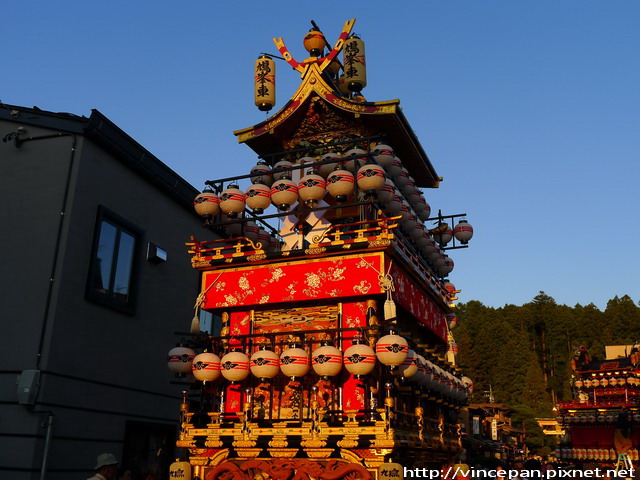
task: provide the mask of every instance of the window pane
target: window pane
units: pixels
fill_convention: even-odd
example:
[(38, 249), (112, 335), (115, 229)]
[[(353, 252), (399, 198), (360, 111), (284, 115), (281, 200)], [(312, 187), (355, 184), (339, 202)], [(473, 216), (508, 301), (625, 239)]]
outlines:
[(117, 230), (114, 226), (105, 221), (101, 221), (101, 225), (99, 241), (97, 254), (96, 273), (94, 280), (93, 288), (98, 291), (105, 293), (109, 292), (112, 267)]
[(135, 244), (135, 238), (122, 230), (120, 233), (120, 241), (118, 251), (118, 257), (116, 263), (115, 280), (113, 290), (114, 297), (121, 299), (126, 302), (128, 299), (131, 273), (134, 248)]

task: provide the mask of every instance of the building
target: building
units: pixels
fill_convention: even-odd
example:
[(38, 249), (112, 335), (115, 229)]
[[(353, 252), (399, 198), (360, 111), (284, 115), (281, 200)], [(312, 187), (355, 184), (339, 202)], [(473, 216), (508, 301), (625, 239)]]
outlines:
[(463, 439), (463, 445), (467, 451), (467, 456), (470, 460), (480, 457), (488, 457), (506, 461), (521, 460), (526, 457), (525, 431), (512, 423), (511, 411), (506, 405), (498, 403), (472, 403), (465, 408), (462, 415), (464, 421), (466, 434)]
[(178, 318), (190, 318), (199, 280), (192, 272), (183, 244), (186, 238), (201, 231), (201, 224), (191, 208), (196, 190), (95, 109), (87, 117), (0, 104), (0, 218), (1, 296), (0, 303), (2, 364), (0, 376), (0, 477), (18, 480), (39, 478), (44, 465), (47, 479), (82, 479), (88, 477), (98, 453), (111, 452), (125, 461), (158, 460), (165, 471), (175, 442), (176, 409), (181, 387), (172, 383), (163, 361)]
[[(369, 103), (359, 92), (365, 84), (364, 46), (360, 38), (349, 35), (355, 20), (349, 20), (331, 52), (324, 54), (327, 43), (316, 25), (304, 39), (310, 58), (296, 62), (280, 38), (274, 40), (281, 55), (303, 77), (298, 89), (284, 107), (260, 123), (234, 133), (263, 161), (232, 178), (206, 181), (213, 188), (198, 198), (208, 225), (216, 231), (239, 231), (230, 238), (190, 243), (193, 267), (202, 273), (202, 308), (214, 316), (212, 335), (192, 335), (189, 346), (175, 352), (174, 369), (194, 373), (193, 395), (181, 405), (181, 430), (177, 444), (186, 454), (171, 468), (200, 480), (290, 478), (379, 479), (400, 477), (403, 468), (437, 468), (456, 459), (462, 450), (459, 413), (469, 393), (469, 384), (455, 364), (456, 346), (450, 329), (455, 323), (455, 288), (446, 279), (454, 264), (444, 253), (447, 248), (466, 245), (472, 228), (460, 219), (454, 237), (453, 222), (464, 215), (432, 216), (420, 188), (437, 188), (441, 180), (396, 100)], [(256, 63), (256, 105), (263, 111), (273, 107), (274, 60), (263, 56)], [(343, 50), (343, 64), (332, 61)]]

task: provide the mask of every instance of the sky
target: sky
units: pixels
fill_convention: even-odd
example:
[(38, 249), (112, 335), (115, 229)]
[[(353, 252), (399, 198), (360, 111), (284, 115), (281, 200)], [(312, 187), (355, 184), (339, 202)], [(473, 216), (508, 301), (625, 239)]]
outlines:
[[(456, 264), (450, 279), (461, 290), (460, 301), (479, 300), (490, 306), (527, 303), (542, 289), (560, 304), (594, 304), (603, 309), (610, 298), (627, 294), (638, 302), (640, 262), (635, 243), (640, 239), (638, 184), (640, 174), (640, 2), (633, 0), (602, 1), (478, 0), (376, 2), (256, 2), (81, 1), (35, 2), (24, 0), (5, 10), (0, 35), (4, 60), (0, 70), (0, 102), (88, 116), (96, 108), (198, 189), (208, 180), (247, 173), (257, 160), (250, 148), (238, 144), (233, 132), (267, 118), (253, 106), (253, 62), (261, 52), (277, 53), (271, 38), (282, 36), (294, 57), (305, 59), (302, 40), (314, 19), (333, 44), (345, 20), (356, 17), (354, 30), (366, 43), (368, 87), (362, 92), (370, 102), (400, 98), (403, 110), (440, 176), (445, 178), (438, 189), (423, 192), (432, 209), (447, 214), (465, 213), (476, 231), (468, 249), (449, 251)], [(277, 107), (283, 106), (297, 88), (300, 76), (283, 62), (277, 64)]]

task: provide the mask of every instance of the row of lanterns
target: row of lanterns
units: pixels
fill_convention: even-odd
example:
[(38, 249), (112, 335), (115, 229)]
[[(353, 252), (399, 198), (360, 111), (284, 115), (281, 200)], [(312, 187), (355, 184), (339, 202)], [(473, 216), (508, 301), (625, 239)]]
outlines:
[(584, 388), (593, 388), (604, 387), (602, 388), (611, 387), (640, 386), (640, 379), (633, 377), (626, 378), (622, 377), (617, 378), (613, 377), (609, 378), (604, 378), (597, 379), (597, 378), (583, 380), (578, 378), (574, 383), (575, 387), (579, 389)]
[(357, 340), (343, 352), (332, 345), (326, 342), (312, 352), (310, 357), (305, 349), (294, 343), (279, 355), (263, 346), (250, 357), (241, 351), (231, 351), (221, 358), (216, 354), (207, 352), (197, 355), (192, 349), (179, 345), (168, 352), (168, 366), (171, 371), (182, 374), (192, 373), (198, 381), (214, 381), (221, 376), (230, 381), (239, 382), (247, 378), (250, 372), (256, 377), (262, 379), (272, 379), (281, 372), (286, 376), (293, 378), (301, 377), (307, 374), (311, 368), (321, 377), (331, 377), (339, 374), (343, 365), (348, 372), (357, 376), (369, 375), (373, 370), (377, 361), (385, 365), (397, 367), (397, 374), (410, 379), (421, 385), (458, 401), (464, 401), (474, 385), (467, 377), (460, 379), (429, 361), (409, 348), (406, 339), (393, 333), (382, 337), (377, 342), (375, 350)]
[[(376, 194), (378, 201), (385, 205), (385, 214), (392, 216), (400, 216), (399, 223), (406, 236), (414, 241), (418, 250), (440, 276), (446, 276), (454, 269), (454, 261), (441, 250), (455, 237), (461, 244), (467, 244), (473, 235), (473, 227), (465, 220), (461, 220), (453, 229), (446, 223), (439, 226), (437, 233), (432, 236), (422, 222), (429, 218), (431, 210), (414, 181), (388, 145), (378, 144), (372, 152), (373, 162), (364, 150), (356, 148), (349, 150), (343, 158), (335, 153), (328, 153), (321, 157), (320, 162), (338, 162), (318, 165), (309, 169), (297, 184), (291, 180), (290, 172), (294, 164), (287, 160), (281, 160), (272, 169), (264, 162), (259, 162), (250, 172), (253, 183), (244, 193), (234, 184), (224, 189), (219, 198), (210, 188), (198, 195), (194, 202), (195, 210), (202, 216), (215, 216), (221, 211), (231, 218), (236, 218), (247, 206), (259, 215), (272, 204), (282, 211), (287, 211), (299, 199), (310, 206), (314, 206), (329, 192), (337, 202), (345, 202), (352, 195), (356, 182), (360, 189), (371, 195)], [(277, 250), (276, 239), (271, 237), (269, 243), (263, 242), (263, 246), (268, 246), (273, 250)], [(317, 161), (311, 157), (304, 157), (298, 162), (312, 164)], [(253, 226), (245, 229), (245, 236), (251, 238)], [(363, 162), (364, 166), (357, 168)]]
[[(299, 200), (312, 207), (322, 200), (327, 192), (340, 203), (345, 202), (352, 195), (356, 183), (360, 189), (371, 194), (385, 185), (385, 173), (383, 168), (371, 161), (355, 171), (355, 163), (365, 162), (367, 158), (360, 157), (365, 151), (358, 149), (351, 149), (346, 155), (353, 158), (346, 162), (346, 167), (340, 164), (330, 166), (332, 171), (323, 177), (323, 169), (309, 168), (297, 184), (291, 178), (291, 169), (294, 165), (285, 159), (277, 163), (272, 174), (269, 166), (262, 161), (251, 170), (253, 184), (244, 192), (235, 184), (230, 185), (218, 196), (209, 188), (195, 198), (194, 206), (198, 214), (215, 216), (221, 211), (231, 218), (236, 218), (248, 206), (255, 214), (262, 214), (272, 203), (281, 211), (287, 211)], [(305, 157), (298, 161), (302, 164), (316, 162), (312, 157)], [(323, 159), (336, 159), (341, 158), (334, 154), (326, 154)]]
[[(613, 461), (617, 460), (617, 454), (614, 448), (563, 448), (561, 449), (556, 449), (555, 453), (557, 457), (561, 457), (564, 459), (585, 460), (608, 461)], [(630, 449), (628, 455), (632, 461), (637, 461), (639, 458), (639, 453), (637, 449)]]
[[(558, 423), (570, 424), (589, 423), (593, 424), (596, 423), (615, 423), (618, 416), (610, 414), (608, 415), (599, 415), (592, 414), (588, 415), (583, 415), (563, 416), (559, 416), (555, 418)], [(636, 422), (640, 423), (640, 414), (634, 414), (632, 419)]]

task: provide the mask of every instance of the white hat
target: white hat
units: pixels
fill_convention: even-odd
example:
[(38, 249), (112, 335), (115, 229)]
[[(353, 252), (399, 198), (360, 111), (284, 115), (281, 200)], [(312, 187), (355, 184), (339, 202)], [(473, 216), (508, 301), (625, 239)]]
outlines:
[(119, 463), (117, 459), (113, 454), (108, 453), (104, 453), (97, 456), (97, 463), (95, 467), (94, 466), (94, 470), (98, 470), (100, 468), (104, 466), (115, 465)]

